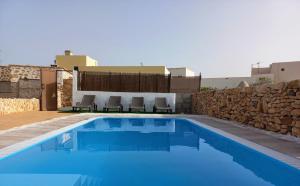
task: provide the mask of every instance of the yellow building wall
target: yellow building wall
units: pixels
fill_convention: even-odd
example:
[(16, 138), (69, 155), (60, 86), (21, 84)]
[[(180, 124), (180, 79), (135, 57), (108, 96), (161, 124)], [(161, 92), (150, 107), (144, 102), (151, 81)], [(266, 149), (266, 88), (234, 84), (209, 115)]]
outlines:
[(165, 66), (92, 66), (94, 67), (88, 66), (79, 66), (79, 71), (85, 71), (98, 72), (102, 72), (121, 73), (132, 73), (157, 74), (169, 74), (169, 72), (166, 68)]
[(97, 61), (87, 56), (81, 55), (69, 55), (71, 56), (63, 55), (57, 55), (56, 58), (56, 62), (57, 66), (63, 68), (67, 70), (73, 70), (74, 66), (95, 66), (97, 65)]
[(86, 66), (97, 66), (97, 61), (88, 56), (86, 56)]

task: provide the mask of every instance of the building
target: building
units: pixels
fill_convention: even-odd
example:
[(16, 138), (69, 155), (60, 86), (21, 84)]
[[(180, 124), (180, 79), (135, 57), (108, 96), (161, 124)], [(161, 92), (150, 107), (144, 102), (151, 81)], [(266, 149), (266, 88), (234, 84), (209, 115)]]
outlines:
[(298, 79), (300, 79), (300, 61), (297, 61), (293, 62), (284, 62), (272, 63), (269, 67), (251, 68), (251, 76), (249, 77), (232, 77), (210, 78), (202, 78), (201, 85), (203, 87), (214, 88), (219, 89), (230, 88), (234, 88), (238, 86), (240, 82), (244, 81), (251, 85), (256, 84), (264, 83), (266, 82), (273, 83), (286, 82)]
[(76, 66), (78, 67), (80, 71), (101, 72), (122, 73), (136, 73), (155, 74), (164, 74), (166, 75), (170, 73), (168, 69), (164, 66), (97, 66), (97, 61), (88, 56), (84, 55), (73, 55), (71, 51), (70, 50), (66, 50), (64, 55), (57, 55), (56, 58), (56, 65), (61, 68), (63, 68), (67, 70), (73, 70), (75, 65)]
[(178, 76), (187, 77), (191, 77), (195, 76), (195, 73), (191, 70), (185, 67), (179, 67), (177, 68), (168, 68), (168, 69), (172, 76)]
[(57, 66), (66, 70), (73, 70), (74, 66), (97, 66), (97, 61), (94, 59), (88, 56), (84, 55), (73, 55), (71, 51), (66, 49), (64, 55), (57, 55), (55, 61)]
[(286, 82), (298, 79), (300, 79), (300, 61), (295, 61), (293, 62), (284, 62), (272, 63), (269, 67), (257, 68), (252, 68), (251, 73), (251, 77), (253, 77), (265, 75), (272, 75), (274, 83), (282, 82)]

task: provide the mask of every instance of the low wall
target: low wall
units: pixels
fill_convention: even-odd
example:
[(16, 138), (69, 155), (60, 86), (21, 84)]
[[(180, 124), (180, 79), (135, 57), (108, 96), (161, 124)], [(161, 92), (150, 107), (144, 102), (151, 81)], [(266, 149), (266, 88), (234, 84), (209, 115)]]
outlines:
[(11, 113), (21, 112), (30, 111), (39, 111), (40, 106), (39, 105), (39, 100), (34, 98), (32, 99), (9, 99), (11, 98), (6, 99), (0, 98), (0, 116), (3, 115)]
[(192, 99), (192, 111), (196, 114), (203, 114), (218, 118), (232, 120), (263, 129), (284, 134), (289, 134), (300, 137), (300, 79), (286, 83), (280, 83), (272, 85), (268, 84), (252, 87), (228, 89), (221, 90), (205, 91), (193, 94)]
[(128, 111), (128, 107), (131, 103), (132, 97), (144, 97), (144, 101), (147, 113), (148, 112), (152, 112), (155, 99), (155, 97), (166, 97), (168, 103), (172, 109), (173, 112), (175, 112), (175, 102), (176, 94), (174, 93), (147, 93), (133, 92), (135, 93), (127, 92), (113, 92), (93, 91), (77, 91), (73, 92), (73, 105), (77, 104), (75, 103), (77, 102), (81, 102), (83, 96), (86, 95), (96, 95), (95, 102), (98, 106), (98, 110), (102, 110), (105, 105), (108, 101), (110, 96), (122, 96), (121, 103), (124, 107), (124, 111)]
[(261, 82), (260, 78), (265, 78), (271, 82), (273, 82), (274, 76), (271, 74), (261, 74), (263, 75), (258, 75), (250, 77), (235, 77), (217, 78), (202, 78), (201, 83), (201, 87), (214, 88), (219, 89), (232, 88), (236, 88), (242, 81), (246, 81), (247, 83), (251, 85), (256, 84)]
[[(124, 107), (124, 111), (128, 111), (128, 107), (131, 102), (133, 96), (134, 97), (144, 97), (144, 101), (147, 113), (148, 112), (152, 112), (155, 99), (155, 97), (166, 97), (168, 103), (172, 109), (174, 113), (176, 108), (175, 104), (176, 100), (176, 94), (174, 93), (163, 93), (141, 92), (117, 92), (95, 91), (83, 91), (77, 90), (77, 86), (72, 86), (72, 105), (74, 106), (77, 102), (81, 102), (82, 99), (84, 95), (96, 95), (95, 102), (98, 106), (98, 110), (102, 110), (105, 105), (108, 101), (110, 96), (122, 96), (121, 103)], [(73, 78), (72, 83), (73, 85), (77, 85), (77, 71), (73, 71)]]

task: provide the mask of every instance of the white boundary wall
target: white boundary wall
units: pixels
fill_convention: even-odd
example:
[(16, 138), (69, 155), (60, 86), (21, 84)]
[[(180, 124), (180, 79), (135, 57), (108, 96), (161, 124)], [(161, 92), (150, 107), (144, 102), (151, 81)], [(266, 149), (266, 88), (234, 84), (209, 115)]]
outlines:
[(245, 81), (250, 84), (249, 85), (260, 82), (259, 81), (259, 77), (260, 78), (264, 77), (269, 79), (272, 81), (274, 80), (274, 76), (271, 74), (264, 74), (260, 75), (256, 75), (251, 77), (233, 77), (215, 78), (202, 78), (201, 83), (201, 87), (206, 87), (219, 89), (232, 88), (237, 88), (239, 84), (243, 81)]
[(173, 112), (175, 112), (176, 93), (163, 93), (141, 92), (116, 92), (94, 91), (81, 91), (77, 90), (77, 71), (73, 71), (73, 88), (72, 105), (74, 106), (77, 102), (81, 102), (83, 96), (86, 95), (96, 95), (95, 103), (97, 104), (98, 108), (98, 110), (103, 110), (103, 108), (108, 101), (109, 97), (112, 96), (122, 96), (121, 103), (124, 107), (124, 111), (128, 111), (128, 107), (131, 102), (132, 97), (144, 97), (144, 101), (147, 113), (148, 112), (152, 112), (154, 103), (155, 97), (166, 97), (168, 103), (172, 109)]

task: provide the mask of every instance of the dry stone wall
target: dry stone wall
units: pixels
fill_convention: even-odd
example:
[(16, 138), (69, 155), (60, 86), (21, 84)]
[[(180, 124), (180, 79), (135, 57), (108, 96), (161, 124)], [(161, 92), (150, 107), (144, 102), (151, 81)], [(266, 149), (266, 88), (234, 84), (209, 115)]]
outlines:
[(72, 79), (65, 79), (63, 80), (62, 95), (62, 106), (65, 107), (72, 106)]
[(0, 66), (0, 81), (10, 81), (10, 69), (6, 66)]
[(0, 66), (0, 81), (7, 81), (14, 82), (18, 82), (19, 79), (40, 79), (40, 68), (39, 66), (35, 66), (17, 65), (10, 65), (6, 66)]
[(267, 130), (283, 134), (289, 134), (300, 137), (300, 79), (286, 83), (268, 84), (252, 87), (239, 88), (219, 90), (205, 91), (193, 94), (192, 99), (192, 109), (193, 113), (207, 115), (223, 119), (232, 120), (258, 128)]
[[(68, 101), (70, 94), (72, 99), (72, 75), (70, 72), (61, 70), (59, 71), (57, 71), (57, 108), (65, 107), (68, 106), (72, 106), (70, 105), (69, 104), (69, 99)], [(69, 90), (70, 85), (70, 81), (71, 83), (71, 87)], [(65, 84), (66, 81), (66, 86)], [(68, 92), (69, 91), (71, 92)]]
[(13, 99), (7, 98), (8, 99), (3, 98), (0, 98), (0, 116), (2, 115), (19, 112), (32, 111), (39, 111), (39, 100), (34, 98), (32, 99), (22, 99), (16, 98), (18, 99)]

